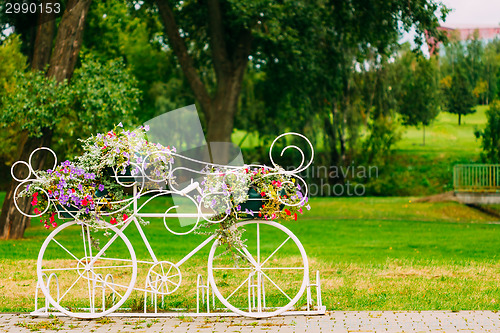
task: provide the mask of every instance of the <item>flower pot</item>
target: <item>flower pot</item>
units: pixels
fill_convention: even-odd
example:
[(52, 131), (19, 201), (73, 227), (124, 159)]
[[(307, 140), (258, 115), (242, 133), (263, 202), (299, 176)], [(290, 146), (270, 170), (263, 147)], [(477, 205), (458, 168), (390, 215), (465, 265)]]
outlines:
[(101, 192), (98, 188), (95, 193), (95, 196), (98, 198), (102, 198), (107, 196), (109, 192), (105, 189), (102, 191)]
[(247, 209), (251, 211), (257, 212), (261, 209), (264, 204), (264, 200), (262, 200), (262, 198), (261, 194), (257, 192), (254, 188), (250, 188), (248, 191), (248, 200), (240, 204), (242, 213), (243, 212)]
[[(242, 213), (243, 212), (247, 209), (254, 212), (259, 212), (262, 207), (268, 199), (263, 199), (263, 198), (260, 193), (258, 193), (255, 189), (251, 187), (248, 191), (248, 195), (249, 199), (246, 201), (240, 204), (241, 208)], [(285, 206), (284, 204), (281, 204), (279, 208), (281, 210), (283, 210)], [(280, 194), (281, 195), (285, 195), (285, 191), (281, 189)]]
[(132, 170), (131, 166), (127, 166), (125, 169), (125, 173), (122, 174), (122, 170), (117, 170), (117, 171), (115, 176), (115, 173), (111, 167), (106, 167), (103, 172), (104, 175), (118, 180), (120, 182), (118, 183), (126, 184), (130, 184), (135, 182), (135, 177), (132, 175), (131, 170)]
[(59, 219), (70, 219), (75, 217), (78, 212), (79, 211), (77, 207), (70, 205), (72, 206), (66, 207), (68, 206), (63, 207), (62, 205), (58, 204), (56, 204), (56, 211), (57, 209)]

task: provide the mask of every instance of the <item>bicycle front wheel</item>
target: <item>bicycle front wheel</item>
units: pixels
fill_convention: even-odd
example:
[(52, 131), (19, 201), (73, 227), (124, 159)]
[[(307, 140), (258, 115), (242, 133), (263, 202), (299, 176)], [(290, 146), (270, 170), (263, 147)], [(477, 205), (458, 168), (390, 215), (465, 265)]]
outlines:
[(244, 316), (259, 318), (269, 317), (278, 315), (292, 308), (302, 296), (308, 283), (308, 262), (305, 250), (299, 240), (289, 229), (278, 223), (270, 221), (255, 221), (240, 222), (235, 227), (245, 229), (244, 235), (247, 240), (245, 249), (237, 249), (240, 259), (235, 261), (233, 253), (226, 251), (225, 247), (216, 240), (210, 250), (208, 262), (208, 278), (215, 294), (226, 307), (234, 312)]

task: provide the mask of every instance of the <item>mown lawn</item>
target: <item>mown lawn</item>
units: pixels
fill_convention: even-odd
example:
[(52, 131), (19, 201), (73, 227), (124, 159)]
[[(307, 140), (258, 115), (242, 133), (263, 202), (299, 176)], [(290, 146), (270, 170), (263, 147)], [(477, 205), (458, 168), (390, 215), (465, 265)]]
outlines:
[[(311, 272), (320, 269), (323, 289), (323, 302), (329, 310), (382, 310), (483, 309), (500, 310), (500, 226), (492, 217), (457, 203), (416, 203), (409, 197), (369, 198), (316, 198), (311, 200), (312, 209), (296, 222), (283, 223), (298, 236), (308, 253)], [(39, 249), (48, 232), (38, 222), (33, 222), (33, 226), (27, 229), (23, 240), (0, 242), (0, 260), (2, 267), (0, 274), (0, 311), (33, 311), (36, 261)], [(180, 259), (204, 239), (202, 235), (174, 236), (168, 233), (160, 220), (152, 220), (150, 225), (145, 228), (146, 234), (159, 259), (174, 261)], [(183, 277), (183, 287), (167, 299), (167, 307), (179, 306), (193, 308), (195, 304), (195, 280), (197, 272), (206, 276), (208, 246), (182, 267)], [(139, 258), (147, 258), (146, 247), (140, 247), (138, 234), (131, 229), (126, 232)], [(149, 210), (163, 211), (166, 203), (158, 202), (150, 205)], [(264, 236), (264, 241), (272, 242), (274, 235), (270, 234)], [(78, 242), (78, 232), (66, 236)]]

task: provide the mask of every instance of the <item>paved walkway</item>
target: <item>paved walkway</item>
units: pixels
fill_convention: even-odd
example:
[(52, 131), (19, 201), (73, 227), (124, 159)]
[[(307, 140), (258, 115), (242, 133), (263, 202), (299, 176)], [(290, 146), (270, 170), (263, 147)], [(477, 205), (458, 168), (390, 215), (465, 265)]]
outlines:
[(77, 320), (64, 317), (58, 318), (34, 318), (26, 314), (0, 314), (0, 332), (27, 332), (36, 330), (41, 331), (77, 332), (212, 332), (500, 332), (500, 312), (484, 311), (463, 311), (459, 312), (439, 311), (404, 312), (381, 311), (347, 312), (329, 312), (323, 316), (289, 316), (258, 320), (225, 317), (193, 318), (189, 317), (179, 318), (161, 318), (157, 319), (149, 318), (139, 319), (135, 318), (115, 317), (103, 318), (99, 320)]

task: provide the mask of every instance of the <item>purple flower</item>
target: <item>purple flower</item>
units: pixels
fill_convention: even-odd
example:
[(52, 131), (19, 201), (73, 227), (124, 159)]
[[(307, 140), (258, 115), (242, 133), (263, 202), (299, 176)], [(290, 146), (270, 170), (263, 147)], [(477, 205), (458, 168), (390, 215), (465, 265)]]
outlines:
[(148, 125), (147, 125), (144, 127), (145, 131), (149, 131), (150, 130), (150, 126)]
[(79, 184), (77, 187), (79, 191), (83, 191), (83, 188), (82, 184)]
[(213, 199), (211, 203), (212, 207), (214, 207), (217, 203), (215, 199)]
[(120, 127), (124, 128), (123, 127), (123, 125), (121, 121), (117, 126)]
[(241, 211), (241, 206), (239, 205), (237, 205), (236, 209), (238, 210), (236, 211)]
[(49, 172), (49, 174), (53, 172), (53, 170), (52, 169), (48, 169), (47, 172), (48, 174)]
[(251, 216), (255, 216), (254, 215), (253, 211), (246, 209), (245, 208), (245, 213), (248, 214), (250, 214)]
[(231, 211), (229, 207), (225, 212), (226, 214), (230, 214)]
[(72, 163), (68, 160), (67, 160), (61, 164), (63, 165), (61, 166), (65, 167), (69, 167), (71, 164)]
[(297, 184), (297, 188), (300, 192), (301, 188), (300, 184)]
[(311, 208), (310, 205), (307, 205), (306, 208), (308, 210), (312, 209)]
[(104, 191), (104, 185), (102, 184), (101, 183), (98, 187), (99, 191)]

